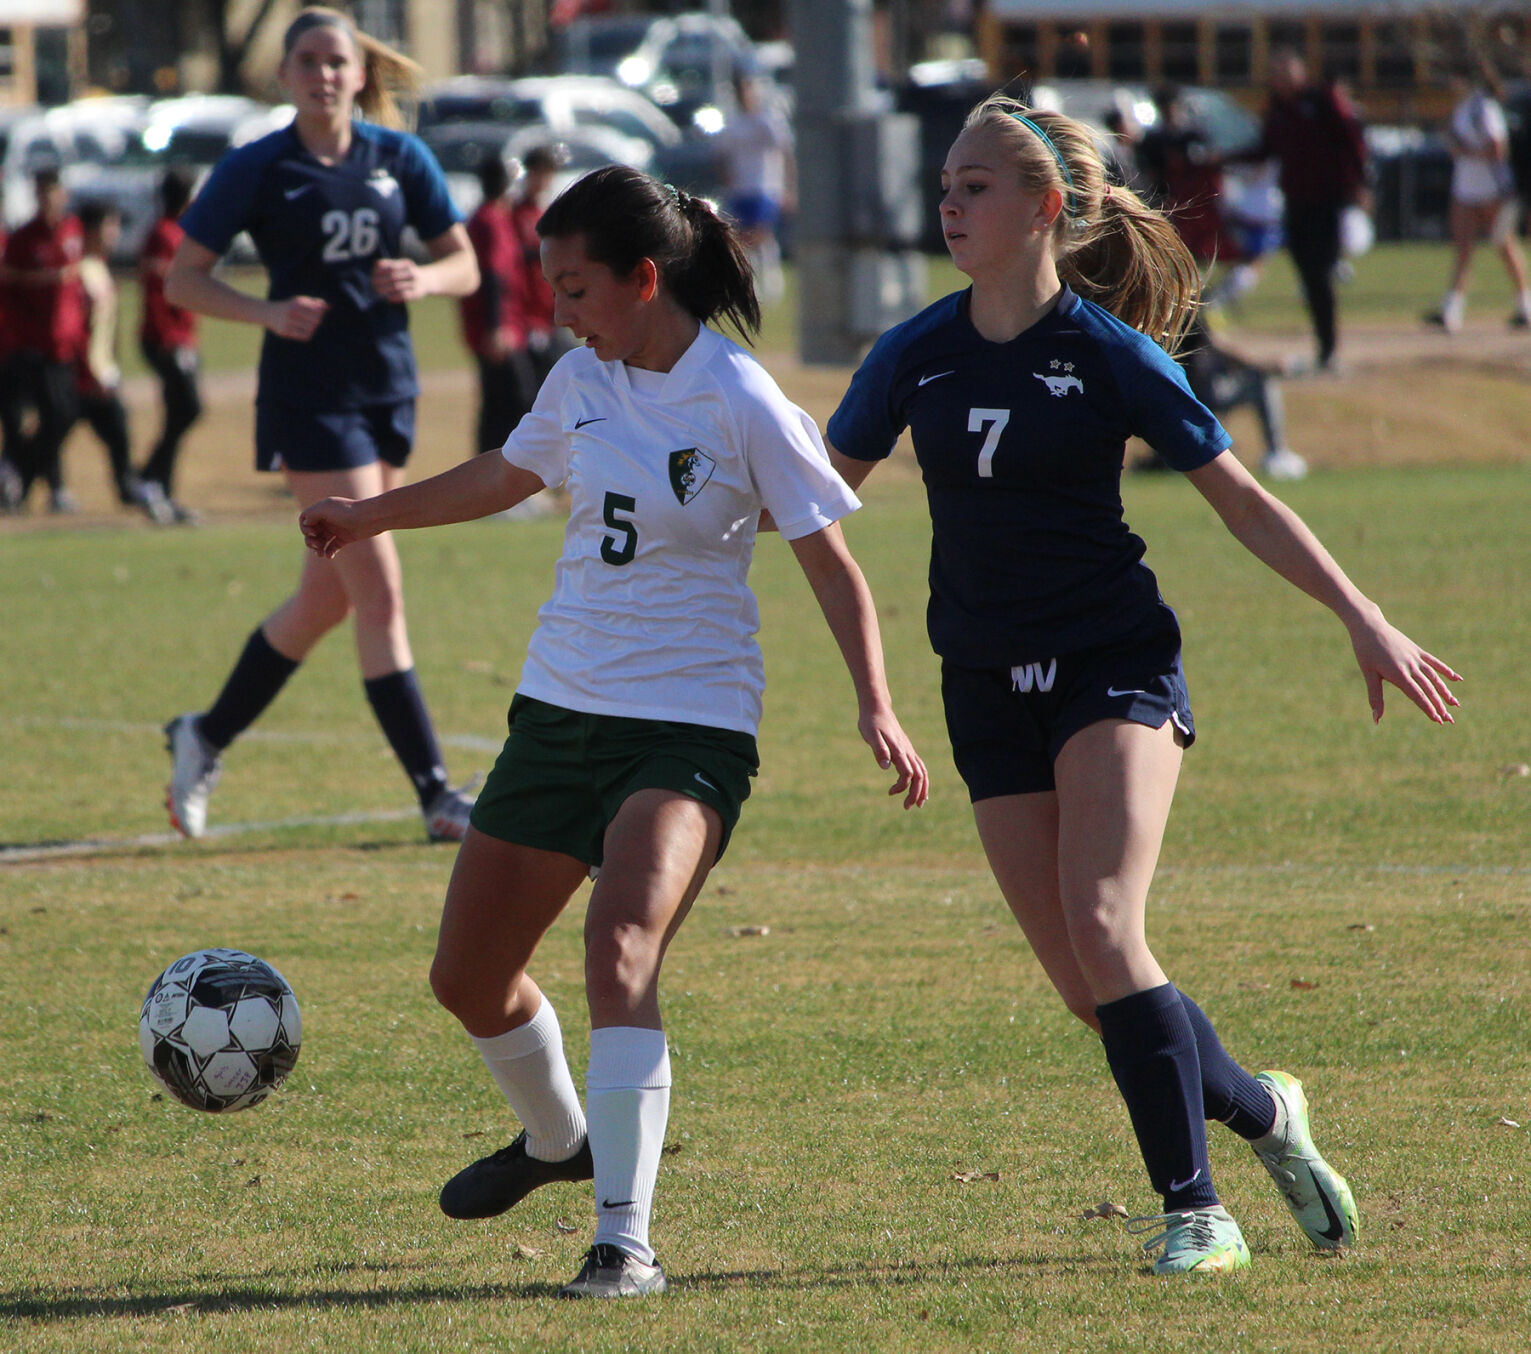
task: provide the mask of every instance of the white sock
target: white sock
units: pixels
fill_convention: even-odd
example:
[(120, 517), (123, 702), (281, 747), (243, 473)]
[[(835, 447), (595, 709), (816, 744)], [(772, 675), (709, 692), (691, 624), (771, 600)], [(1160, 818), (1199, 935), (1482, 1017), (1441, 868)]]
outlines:
[(1519, 293), (1518, 302), (1518, 312), (1521, 317), (1531, 320), (1531, 290), (1524, 290)]
[(668, 1118), (671, 1072), (664, 1031), (643, 1028), (612, 1027), (592, 1030), (587, 1086), (588, 1129), (594, 1162), (597, 1221), (594, 1244), (614, 1244), (646, 1264), (655, 1263), (648, 1237), (651, 1207)]
[(528, 1155), (544, 1161), (566, 1161), (578, 1150), (586, 1134), (585, 1117), (566, 1061), (557, 1014), (545, 994), (533, 1020), (498, 1036), (486, 1038), (471, 1036), (490, 1072), (527, 1133)]
[(1441, 314), (1448, 324), (1459, 325), (1464, 321), (1466, 300), (1465, 292), (1452, 290), (1446, 293), (1442, 303)]

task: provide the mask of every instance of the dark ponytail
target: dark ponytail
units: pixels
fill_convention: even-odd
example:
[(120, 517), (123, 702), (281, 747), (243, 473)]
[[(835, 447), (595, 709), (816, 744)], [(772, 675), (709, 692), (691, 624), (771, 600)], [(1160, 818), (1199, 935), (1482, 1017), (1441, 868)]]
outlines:
[(587, 256), (625, 279), (645, 257), (653, 261), (665, 286), (682, 307), (704, 324), (722, 318), (749, 341), (760, 331), (760, 312), (748, 259), (733, 227), (704, 199), (676, 189), (627, 166), (613, 165), (594, 171), (569, 186), (545, 211), (536, 226), (540, 237), (562, 239), (582, 235)]

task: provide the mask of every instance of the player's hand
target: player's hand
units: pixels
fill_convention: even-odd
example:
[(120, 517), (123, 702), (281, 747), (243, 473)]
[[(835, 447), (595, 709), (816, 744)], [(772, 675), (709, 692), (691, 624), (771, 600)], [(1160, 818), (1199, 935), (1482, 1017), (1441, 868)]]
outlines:
[(272, 317), (267, 321), (266, 328), (280, 337), (305, 343), (312, 338), (329, 307), (329, 303), (321, 299), (307, 296), (297, 296), (273, 303)]
[(371, 276), (372, 285), (378, 293), (390, 302), (403, 303), (423, 298), (427, 293), (424, 279), (419, 268), (412, 260), (405, 258), (379, 258), (375, 264)]
[(861, 735), (873, 752), (881, 769), (894, 769), (898, 778), (888, 791), (890, 797), (904, 795), (904, 809), (922, 806), (928, 798), (929, 778), (925, 765), (892, 712), (864, 713), (859, 722)]
[(356, 500), (332, 497), (321, 501), (300, 512), (299, 523), (306, 547), (325, 558), (332, 558), (344, 546), (369, 537), (375, 533), (365, 529), (359, 520)]
[(1351, 638), (1356, 658), (1366, 682), (1373, 721), (1380, 721), (1384, 712), (1384, 682), (1394, 685), (1413, 701), (1434, 723), (1455, 723), (1449, 709), (1461, 705), (1447, 684), (1463, 680), (1449, 665), (1427, 652), (1383, 619), (1380, 612), (1352, 628)]

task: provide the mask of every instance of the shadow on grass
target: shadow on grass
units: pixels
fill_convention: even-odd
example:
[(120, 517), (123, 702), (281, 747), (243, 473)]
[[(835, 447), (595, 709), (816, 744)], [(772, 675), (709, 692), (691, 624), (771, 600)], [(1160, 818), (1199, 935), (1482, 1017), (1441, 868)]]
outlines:
[[(376, 1309), (448, 1302), (552, 1300), (562, 1283), (529, 1282), (521, 1284), (441, 1285), (365, 1290), (326, 1288), (286, 1292), (235, 1287), (198, 1291), (106, 1297), (79, 1293), (56, 1297), (0, 1291), (0, 1320), (62, 1322), (81, 1319), (164, 1316), (304, 1309)], [(793, 1292), (836, 1291), (942, 1282), (953, 1274), (1000, 1275), (1055, 1269), (1062, 1271), (1120, 1268), (1119, 1262), (1096, 1256), (1031, 1256), (900, 1265), (833, 1268), (797, 1271), (761, 1270), (702, 1272), (671, 1276), (671, 1291), (678, 1295), (748, 1289)]]

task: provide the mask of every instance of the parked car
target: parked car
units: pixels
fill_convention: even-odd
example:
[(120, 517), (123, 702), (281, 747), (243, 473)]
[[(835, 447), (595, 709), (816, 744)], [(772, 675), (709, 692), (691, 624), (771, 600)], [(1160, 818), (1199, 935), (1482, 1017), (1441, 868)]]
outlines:
[(589, 74), (616, 77), (617, 67), (643, 44), (655, 19), (653, 14), (608, 14), (580, 16), (553, 33), (553, 59), (557, 70), (564, 73)]
[[(646, 167), (659, 176), (695, 191), (710, 192), (716, 188), (716, 173), (710, 146), (688, 143), (674, 123), (645, 96), (615, 80), (603, 76), (559, 75), (510, 79), (459, 76), (430, 85), (419, 107), (419, 133), (428, 140), (434, 128), (453, 123), (499, 123), (514, 129), (539, 127), (547, 140), (577, 142), (584, 130), (599, 128), (649, 144), (653, 157)], [(633, 163), (632, 157), (622, 156), (623, 163)]]
[(547, 146), (557, 157), (561, 165), (549, 189), (553, 196), (575, 179), (596, 168), (619, 162), (647, 171), (653, 167), (654, 149), (650, 142), (603, 126), (576, 127), (555, 137), (538, 123), (514, 127), (501, 122), (440, 123), (420, 133), (441, 165), (454, 204), (465, 217), (471, 214), (483, 200), (477, 171), (487, 155), (499, 155), (514, 176), (523, 157), (536, 146)]
[[(94, 198), (111, 202), (123, 217), (118, 261), (135, 260), (157, 212), (156, 189), (165, 170), (173, 166), (189, 172), (197, 188), (224, 152), (287, 124), (294, 113), (290, 105), (272, 106), (242, 96), (190, 95), (144, 104), (135, 111), (122, 110), (112, 136), (100, 105), (109, 101), (83, 100), (53, 112), (71, 126), (77, 158), (63, 175), (73, 203)], [(232, 251), (238, 257), (254, 257), (248, 239), (240, 239)], [(93, 138), (97, 153), (87, 153), (86, 144)]]
[(735, 108), (734, 81), (740, 77), (765, 75), (764, 68), (743, 28), (731, 17), (702, 12), (687, 12), (654, 19), (642, 43), (617, 65), (615, 75), (624, 83), (643, 92), (689, 136), (716, 132)]

